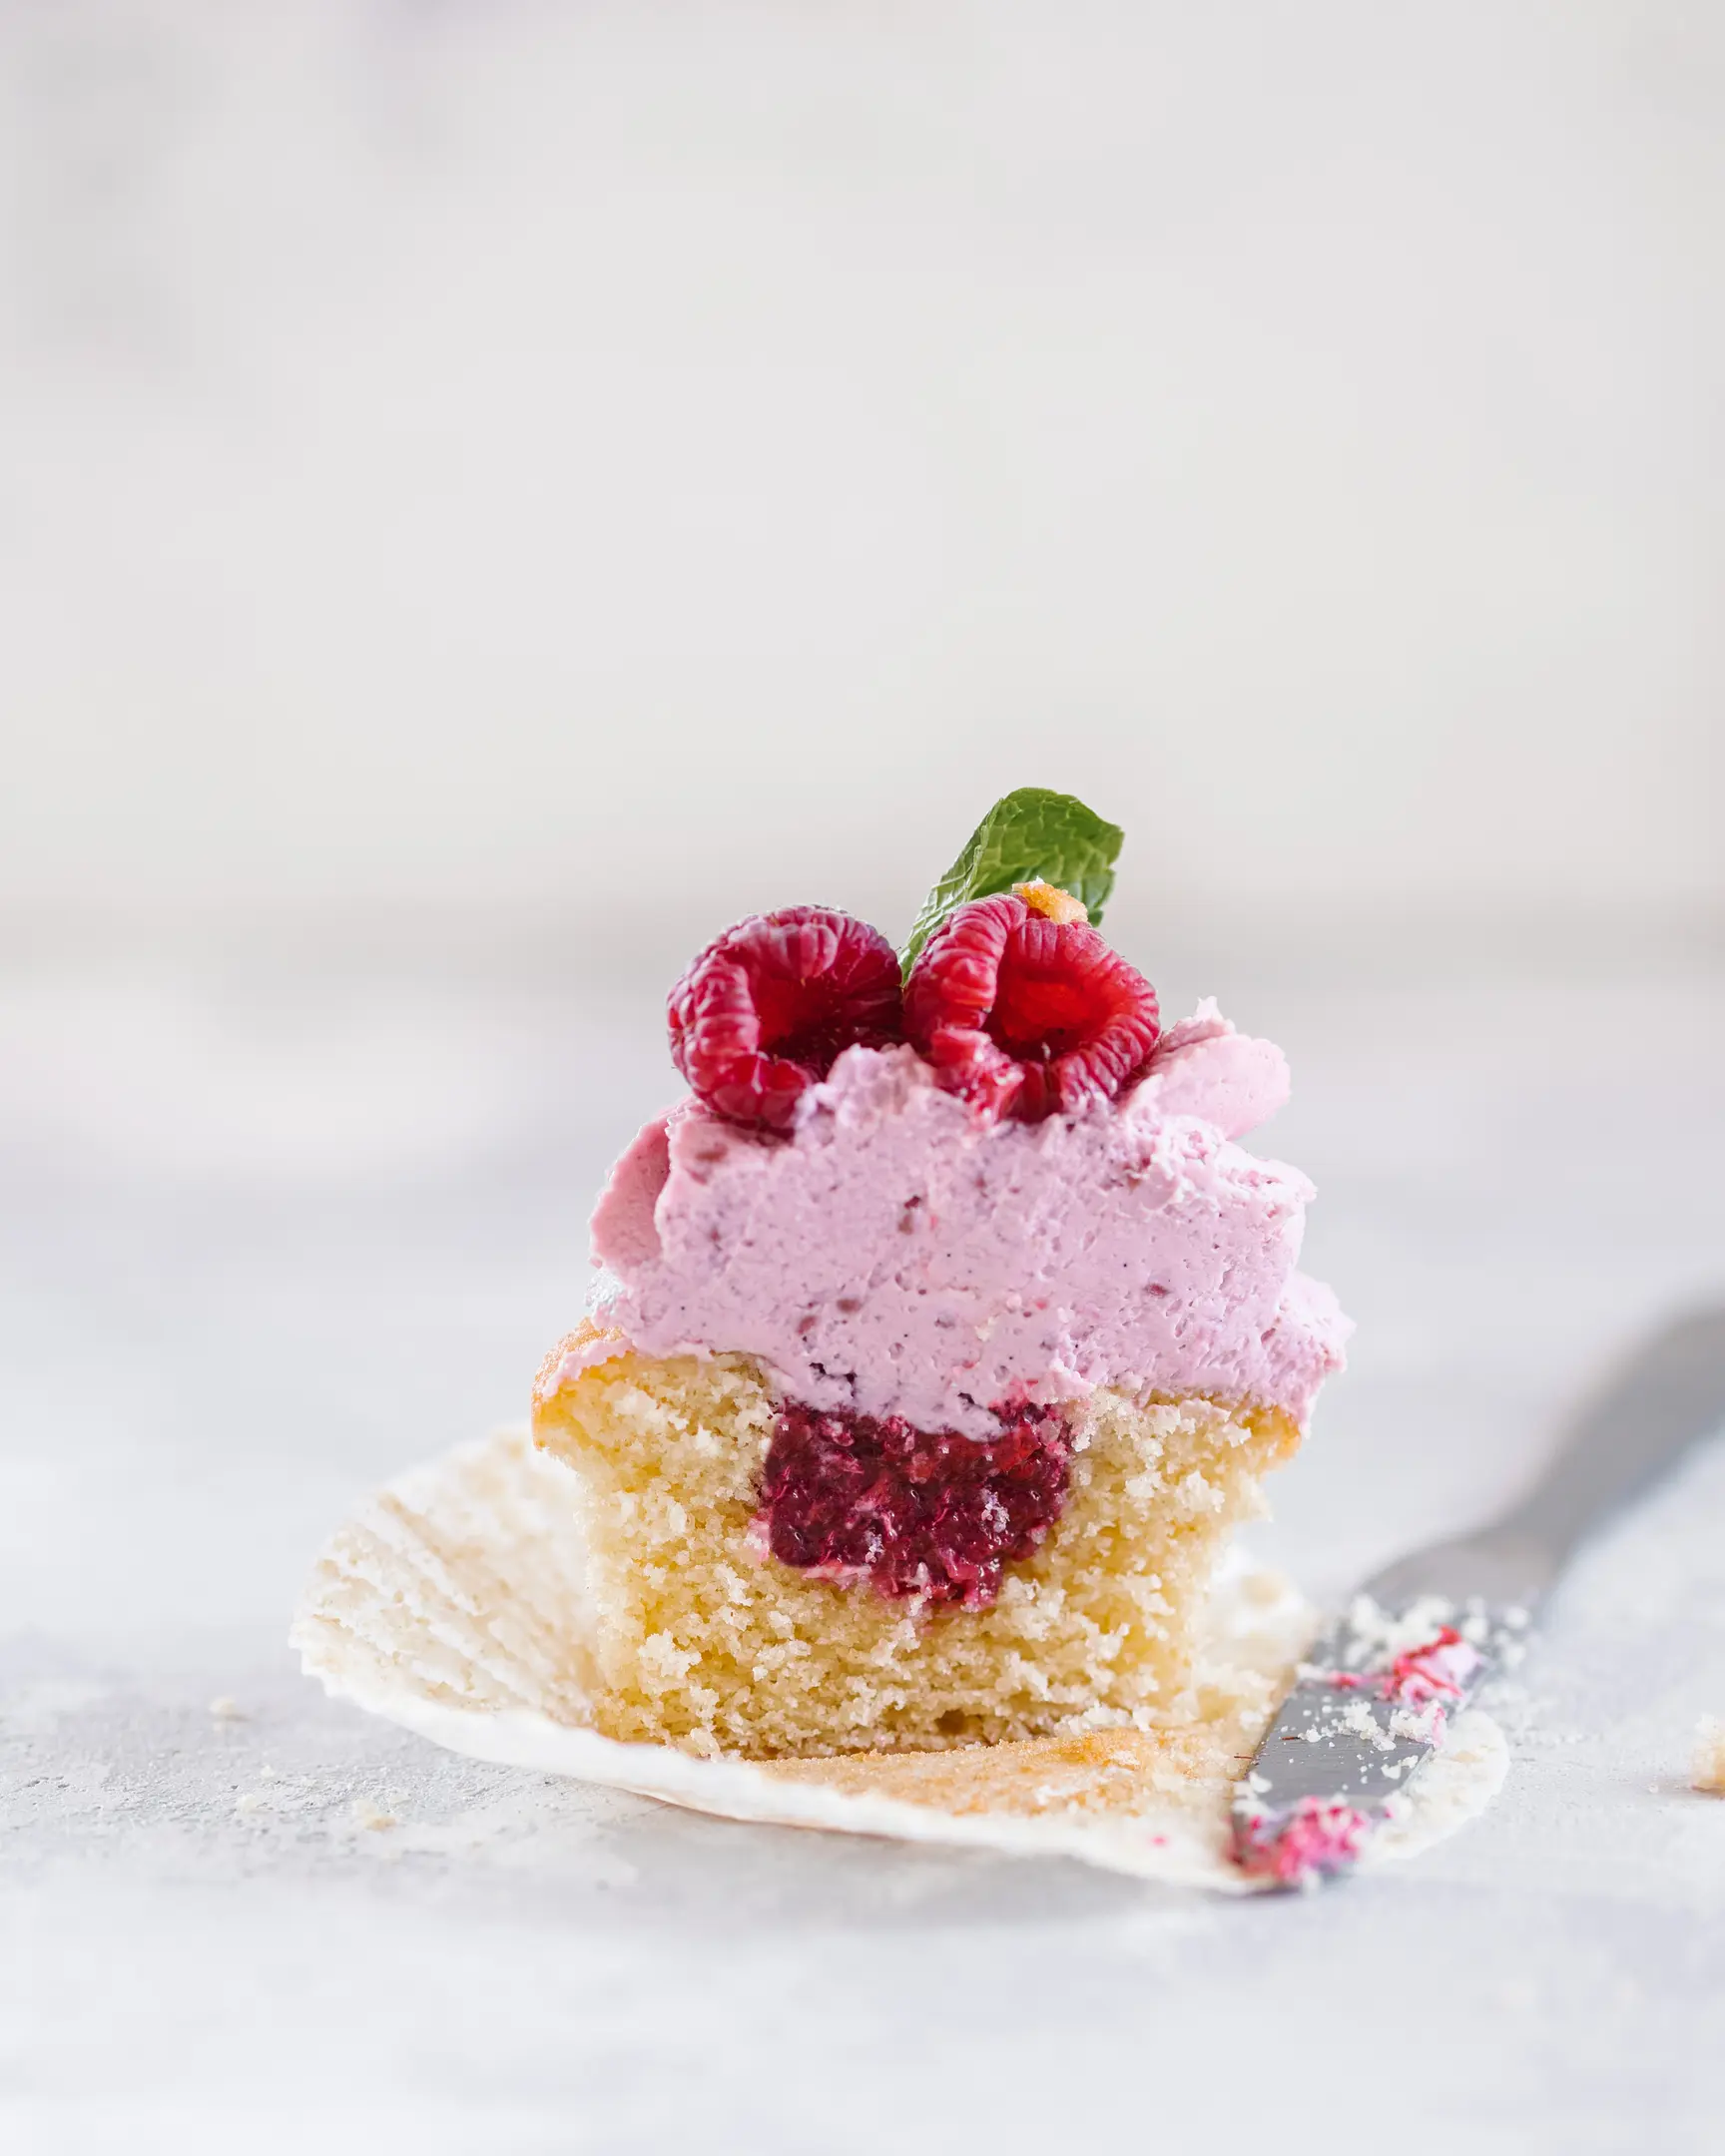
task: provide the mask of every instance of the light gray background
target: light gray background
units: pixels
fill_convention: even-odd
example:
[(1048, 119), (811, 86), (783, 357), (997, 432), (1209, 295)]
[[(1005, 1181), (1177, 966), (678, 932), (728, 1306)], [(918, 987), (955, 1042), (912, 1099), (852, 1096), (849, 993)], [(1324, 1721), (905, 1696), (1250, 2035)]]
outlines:
[(575, 921), (595, 882), (692, 925), (817, 884), (897, 917), (992, 795), (1025, 780), (1069, 785), (1131, 825), (1134, 900), (1144, 921), (1322, 903), (1339, 912), (1720, 906), (1719, 379), (1725, 356), (1725, 22), (1685, 4), (1174, 5), (530, 6), (13, 2), (0, 8), (0, 533), (9, 765), (0, 829), (0, 891), (99, 936), (435, 908), (449, 923)]
[(1685, 1788), (1696, 1717), (1725, 1713), (1725, 1459), (1710, 1455), (1586, 1560), (1504, 1713), (1517, 1762), (1497, 1810), (1407, 1874), (1283, 1907), (1224, 1908), (1078, 1874), (743, 1831), (458, 1763), (319, 1702), (280, 1645), (310, 1554), (353, 1497), (401, 1465), (519, 1412), (532, 1365), (581, 1301), (587, 1204), (611, 1156), (671, 1089), (657, 998), (696, 943), (747, 905), (825, 896), (897, 930), (989, 797), (1024, 781), (1073, 787), (1129, 828), (1115, 932), (1180, 1013), (1202, 992), (1291, 1051), (1297, 1097), (1264, 1140), (1320, 1182), (1307, 1252), (1362, 1328), (1260, 1545), (1318, 1593), (1512, 1491), (1590, 1371), (1670, 1304), (1725, 1293), (1719, 543), (1723, 32), (1682, 5), (1225, 8), (6, 5), (0, 19), (0, 2125), (21, 2149), (863, 2150), (928, 2139), (1188, 2150), (1225, 2135), (1290, 2149), (1704, 2150), (1718, 2145), (1725, 1807)]

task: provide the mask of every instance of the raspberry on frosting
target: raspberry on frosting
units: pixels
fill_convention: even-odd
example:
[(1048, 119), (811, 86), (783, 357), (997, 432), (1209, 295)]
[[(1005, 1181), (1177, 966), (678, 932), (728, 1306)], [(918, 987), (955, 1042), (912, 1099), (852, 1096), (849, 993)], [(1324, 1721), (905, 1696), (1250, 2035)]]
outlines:
[(1147, 1060), (1158, 1039), (1159, 1015), (1155, 991), (1095, 930), (1082, 921), (1052, 919), (1017, 896), (1001, 894), (962, 905), (927, 939), (904, 989), (905, 1034), (930, 1064), (943, 1088), (966, 1099), (987, 1117), (1035, 1121), (1116, 1096)]
[(893, 949), (875, 929), (840, 911), (797, 905), (747, 919), (724, 932), (693, 961), (670, 992), (668, 1014), (672, 1059), (695, 1093), (716, 1113), (736, 1123), (776, 1130), (789, 1129), (801, 1094), (827, 1075), (838, 1055), (854, 1045), (881, 1046), (901, 1038), (899, 966)]

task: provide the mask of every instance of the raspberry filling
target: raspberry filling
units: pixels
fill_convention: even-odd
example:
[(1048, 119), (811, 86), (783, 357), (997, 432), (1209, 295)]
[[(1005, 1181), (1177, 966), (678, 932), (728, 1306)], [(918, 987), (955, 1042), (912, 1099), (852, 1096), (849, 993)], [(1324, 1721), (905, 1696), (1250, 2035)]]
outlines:
[(1000, 894), (959, 907), (925, 943), (905, 987), (905, 1034), (928, 1060), (943, 1088), (966, 1099), (985, 1115), (1035, 1121), (1115, 1097), (1146, 1062), (1160, 1034), (1155, 990), (1084, 921), (1049, 919), (1016, 896)]
[(764, 1466), (756, 1528), (774, 1559), (846, 1584), (865, 1581), (881, 1595), (982, 1609), (996, 1599), (1007, 1564), (1031, 1555), (1058, 1515), (1068, 1486), (1070, 1444), (1058, 1412), (1034, 1404), (1008, 1411), (999, 1436), (981, 1441), (950, 1431), (926, 1432), (900, 1419), (821, 1411), (789, 1401), (778, 1418)]
[(869, 925), (832, 909), (799, 905), (744, 920), (719, 937), (691, 963), (669, 994), (668, 1013), (672, 1059), (695, 1093), (714, 1111), (732, 1122), (780, 1131), (790, 1128), (801, 1094), (827, 1075), (839, 1054), (852, 1045), (880, 1046), (901, 1038), (899, 966), (891, 946)]

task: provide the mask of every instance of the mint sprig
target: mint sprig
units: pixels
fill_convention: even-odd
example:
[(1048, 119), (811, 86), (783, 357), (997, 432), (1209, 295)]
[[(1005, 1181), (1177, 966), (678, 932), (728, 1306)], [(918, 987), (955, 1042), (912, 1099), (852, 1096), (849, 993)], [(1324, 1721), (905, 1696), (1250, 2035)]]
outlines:
[(1084, 900), (1092, 922), (1098, 921), (1114, 882), (1114, 864), (1125, 834), (1072, 797), (1039, 788), (1023, 788), (1006, 795), (989, 809), (947, 871), (938, 879), (920, 908), (900, 957), (906, 976), (927, 938), (954, 909), (974, 899), (1009, 890), (1016, 883), (1042, 879)]

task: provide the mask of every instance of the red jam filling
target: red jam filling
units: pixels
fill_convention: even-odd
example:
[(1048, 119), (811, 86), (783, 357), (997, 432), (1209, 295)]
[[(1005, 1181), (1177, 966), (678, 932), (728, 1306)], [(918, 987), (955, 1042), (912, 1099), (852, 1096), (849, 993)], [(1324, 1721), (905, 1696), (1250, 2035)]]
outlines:
[(1000, 1435), (981, 1441), (951, 1431), (923, 1432), (901, 1419), (820, 1411), (792, 1401), (780, 1413), (764, 1466), (756, 1528), (777, 1561), (846, 1584), (865, 1582), (884, 1596), (981, 1609), (996, 1599), (1006, 1565), (1031, 1555), (1059, 1514), (1069, 1481), (1070, 1443), (1057, 1411), (1031, 1404), (1004, 1413)]

